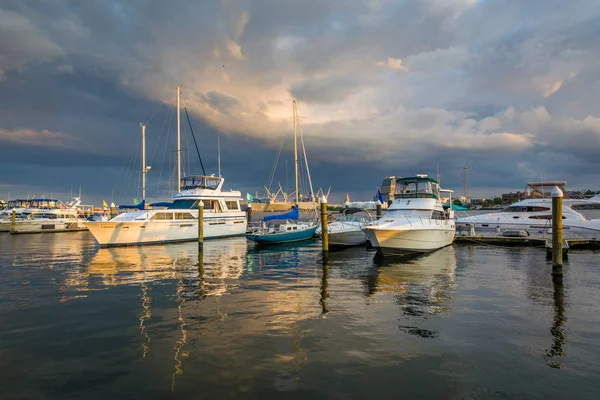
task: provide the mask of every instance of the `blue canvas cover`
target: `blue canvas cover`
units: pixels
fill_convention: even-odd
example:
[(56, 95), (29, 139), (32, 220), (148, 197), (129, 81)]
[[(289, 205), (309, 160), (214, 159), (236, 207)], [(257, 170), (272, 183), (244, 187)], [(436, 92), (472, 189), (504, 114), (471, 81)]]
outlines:
[(135, 209), (144, 210), (145, 208), (145, 200), (136, 205), (119, 205), (119, 209)]
[(283, 214), (268, 216), (264, 216), (264, 221), (275, 220), (286, 220), (284, 219), (293, 220), (298, 220), (299, 216), (298, 205), (296, 205), (290, 212)]

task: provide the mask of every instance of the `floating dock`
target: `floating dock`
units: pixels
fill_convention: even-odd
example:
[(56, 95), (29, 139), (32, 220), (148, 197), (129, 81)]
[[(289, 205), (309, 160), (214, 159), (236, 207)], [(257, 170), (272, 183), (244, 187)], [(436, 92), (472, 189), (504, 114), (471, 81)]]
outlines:
[[(512, 246), (517, 247), (536, 247), (545, 248), (550, 252), (552, 248), (552, 233), (529, 232), (527, 236), (521, 236), (507, 235), (508, 232), (503, 232), (490, 232), (471, 234), (464, 232), (457, 232), (455, 239), (455, 243), (470, 244), (491, 245), (508, 247)], [(563, 239), (562, 243), (564, 253), (570, 249), (589, 249), (600, 248), (600, 237), (595, 237), (569, 234), (563, 231)]]

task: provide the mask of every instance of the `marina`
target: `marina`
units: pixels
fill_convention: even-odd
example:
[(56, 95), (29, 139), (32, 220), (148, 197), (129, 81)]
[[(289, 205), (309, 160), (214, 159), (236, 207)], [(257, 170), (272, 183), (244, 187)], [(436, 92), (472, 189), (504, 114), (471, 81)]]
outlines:
[(51, 1), (4, 0), (0, 7), (0, 197), (0, 398), (12, 400), (115, 399), (422, 399), (495, 400), (600, 399), (600, 104), (598, 100), (600, 8), (595, 2), (450, 0), (265, 2), (256, 0), (203, 2)]

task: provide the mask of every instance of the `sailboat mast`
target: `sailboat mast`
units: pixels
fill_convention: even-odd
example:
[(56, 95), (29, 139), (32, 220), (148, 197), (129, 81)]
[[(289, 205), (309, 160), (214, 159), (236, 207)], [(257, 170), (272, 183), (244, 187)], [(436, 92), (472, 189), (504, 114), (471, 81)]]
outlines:
[(146, 156), (145, 135), (145, 130), (146, 126), (140, 123), (140, 125), (142, 129), (142, 201), (145, 200), (146, 192)]
[(218, 136), (218, 169), (218, 176), (221, 177), (220, 157), (220, 137)]
[(177, 189), (178, 193), (180, 189), (181, 175), (181, 140), (180, 129), (180, 97), (181, 85), (176, 85), (177, 93), (177, 183), (176, 181)]
[(298, 164), (297, 141), (296, 123), (297, 115), (296, 102), (297, 101), (293, 100), (293, 108), (294, 130), (294, 147), (295, 169), (295, 201), (298, 205), (299, 201), (298, 168)]

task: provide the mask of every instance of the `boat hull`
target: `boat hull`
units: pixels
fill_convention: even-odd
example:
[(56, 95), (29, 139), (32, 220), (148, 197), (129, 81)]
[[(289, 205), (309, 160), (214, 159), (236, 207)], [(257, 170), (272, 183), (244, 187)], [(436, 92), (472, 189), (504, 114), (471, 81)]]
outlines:
[(357, 246), (366, 244), (367, 239), (365, 233), (359, 228), (351, 230), (347, 230), (335, 232), (335, 231), (329, 233), (329, 246)]
[(63, 221), (50, 220), (48, 221), (16, 221), (15, 230), (11, 232), (11, 223), (8, 224), (8, 231), (14, 234), (52, 233), (59, 232), (84, 231), (88, 229), (83, 221)]
[[(552, 226), (551, 221), (543, 222), (544, 221), (536, 222), (535, 220), (523, 221), (503, 221), (499, 222), (496, 220), (472, 219), (465, 218), (457, 220), (457, 228), (462, 231), (468, 231), (470, 224), (474, 225), (475, 231), (479, 233), (484, 232), (493, 232), (511, 230), (524, 230), (530, 233), (535, 233), (539, 232), (546, 233), (550, 231)], [(563, 222), (563, 230), (573, 235), (590, 236), (595, 236), (600, 235), (600, 221), (589, 220), (579, 221), (572, 221), (564, 219)]]
[(413, 229), (409, 228), (399, 229), (382, 229), (366, 228), (366, 235), (372, 246), (379, 252), (385, 254), (391, 254), (406, 255), (431, 252), (449, 245), (453, 243), (455, 235), (455, 229), (448, 227), (440, 227), (436, 229)]
[(250, 240), (258, 243), (267, 244), (277, 244), (295, 242), (308, 240), (313, 238), (317, 227), (315, 226), (307, 229), (289, 232), (266, 234), (249, 233), (245, 236)]
[[(198, 240), (198, 220), (172, 220), (162, 221), (153, 221), (99, 222), (87, 222), (87, 227), (101, 246), (116, 246), (150, 244), (157, 243), (191, 241)], [(220, 218), (204, 219), (204, 238), (208, 239), (241, 236), (245, 234), (247, 222), (245, 217), (218, 219)]]

